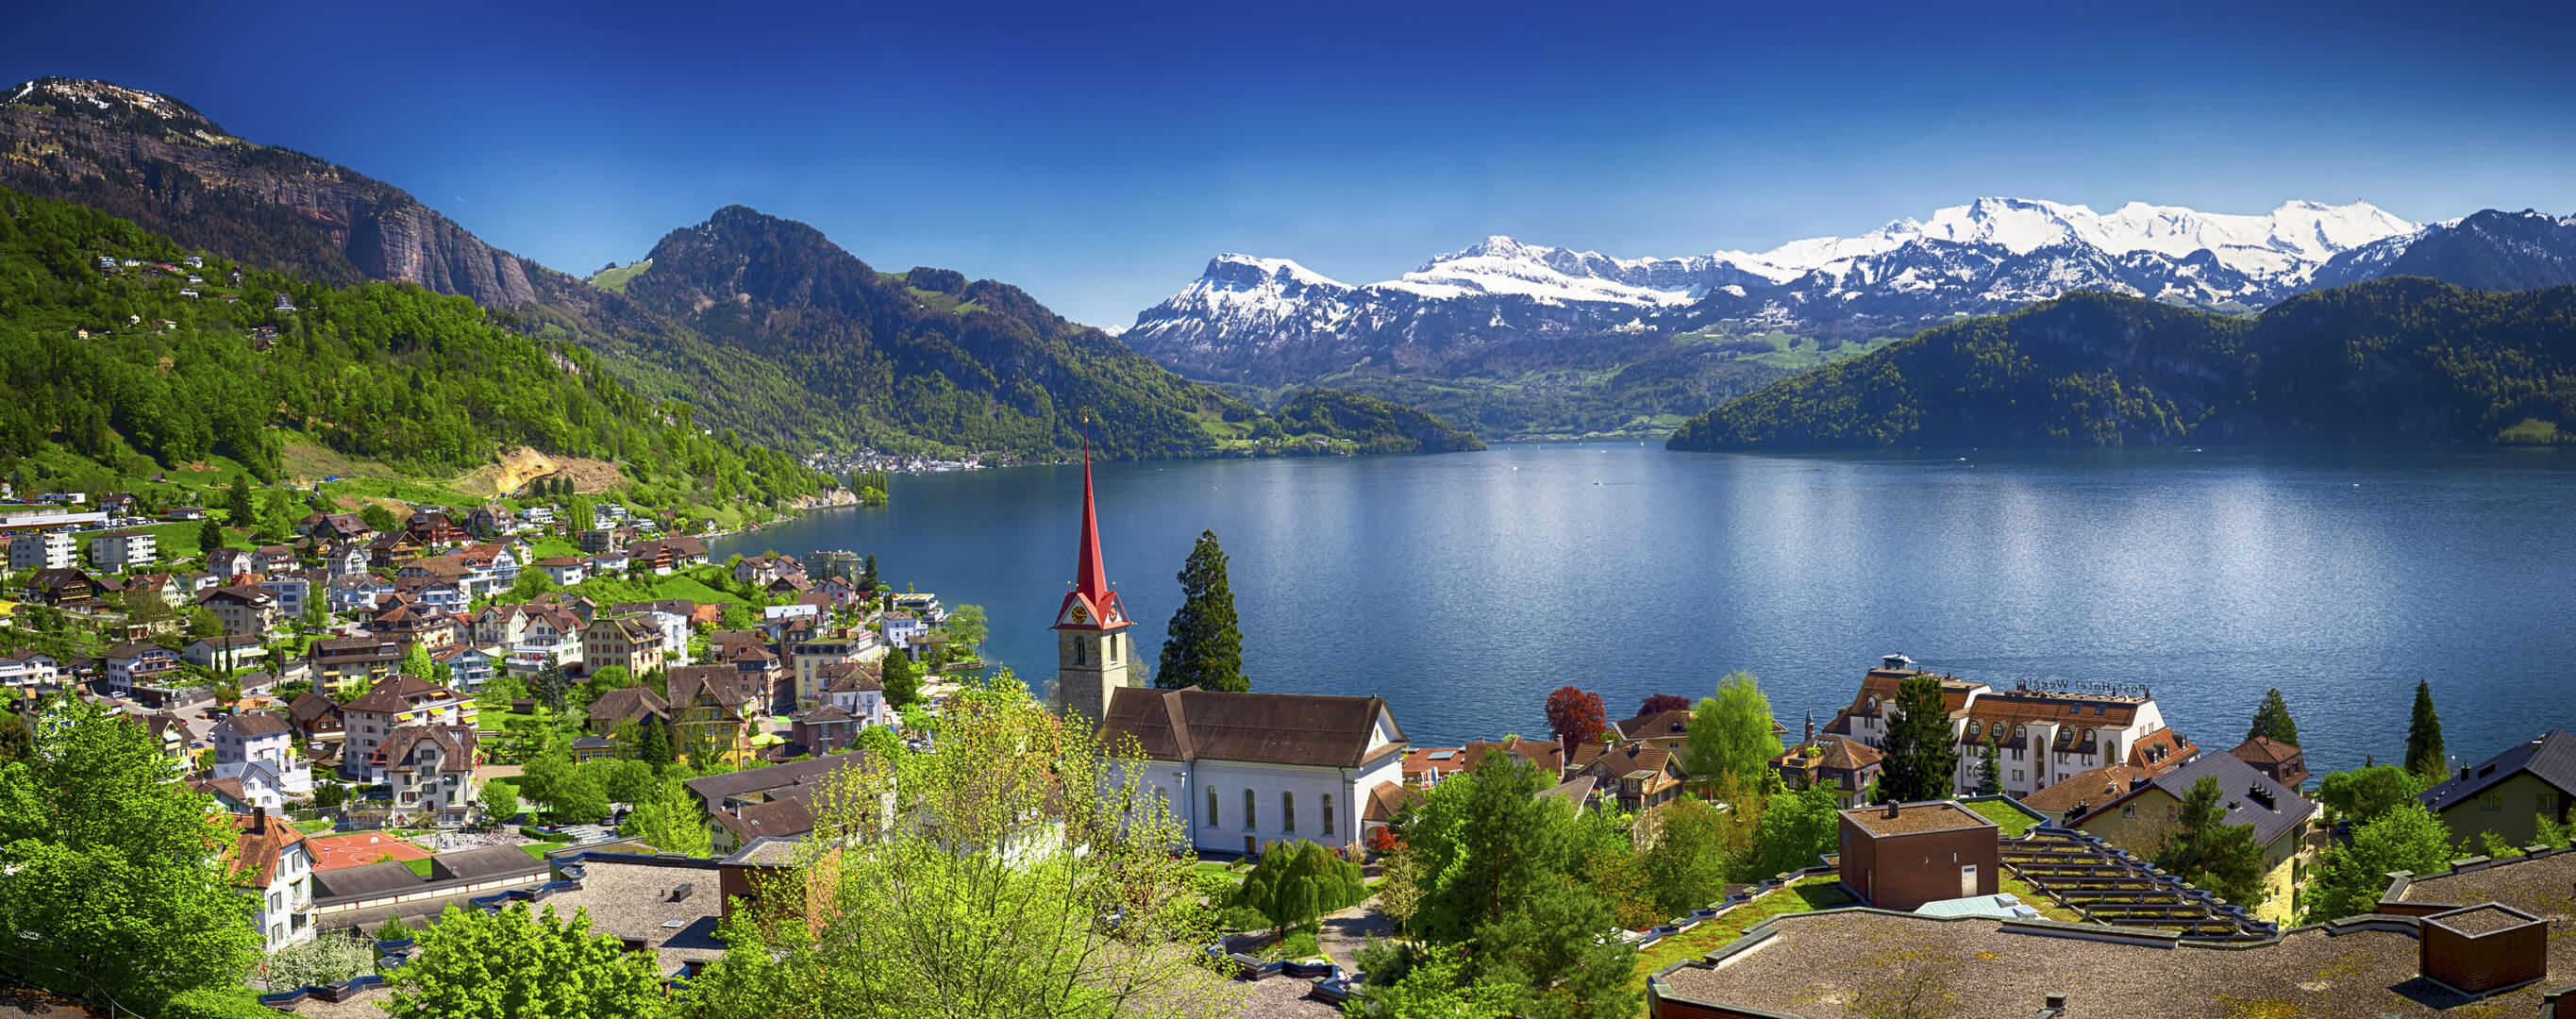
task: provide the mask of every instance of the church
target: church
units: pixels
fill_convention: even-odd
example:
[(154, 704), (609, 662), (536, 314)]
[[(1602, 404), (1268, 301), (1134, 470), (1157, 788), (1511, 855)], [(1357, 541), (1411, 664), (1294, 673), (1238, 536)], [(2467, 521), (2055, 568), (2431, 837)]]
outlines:
[(1057, 712), (1069, 722), (1079, 718), (1098, 724), (1103, 748), (1141, 753), (1148, 769), (1143, 782), (1165, 796), (1175, 819), (1189, 828), (1192, 847), (1203, 853), (1257, 854), (1273, 842), (1301, 840), (1336, 848), (1360, 842), (1370, 795), (1381, 786), (1401, 784), (1406, 739), (1383, 698), (1150, 688), (1133, 683), (1131, 621), (1107, 577), (1100, 546), (1090, 465), (1086, 449), (1076, 575), (1054, 621), (1059, 637)]

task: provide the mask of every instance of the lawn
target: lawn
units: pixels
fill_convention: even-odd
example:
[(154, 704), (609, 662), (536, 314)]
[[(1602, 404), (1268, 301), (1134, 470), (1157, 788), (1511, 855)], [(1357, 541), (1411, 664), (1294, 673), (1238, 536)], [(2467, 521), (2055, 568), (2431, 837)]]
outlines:
[(520, 848), (532, 858), (541, 862), (547, 859), (547, 852), (554, 847), (543, 843), (522, 844)]
[(416, 874), (424, 878), (429, 878), (431, 870), (431, 861), (425, 858), (400, 861)]
[(1967, 807), (1997, 824), (2001, 829), (2000, 836), (2004, 838), (2019, 838), (2040, 822), (2012, 804), (1999, 800), (1964, 803)]
[(1680, 935), (1666, 939), (1639, 953), (1632, 984), (1640, 988), (1655, 971), (1677, 962), (1700, 958), (1739, 939), (1747, 928), (1775, 916), (1857, 904), (1857, 899), (1841, 886), (1836, 876), (1815, 876), (1804, 879)]
[(2083, 923), (2088, 922), (2076, 911), (2057, 904), (2042, 892), (2017, 877), (2007, 870), (2000, 876), (1999, 887), (2000, 892), (2014, 895), (2023, 903), (2039, 910), (2043, 919), (2071, 923)]

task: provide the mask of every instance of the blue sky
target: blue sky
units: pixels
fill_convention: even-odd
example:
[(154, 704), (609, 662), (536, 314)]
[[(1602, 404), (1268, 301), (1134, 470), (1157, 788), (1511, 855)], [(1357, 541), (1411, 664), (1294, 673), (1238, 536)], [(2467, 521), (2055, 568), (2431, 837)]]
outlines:
[(2257, 213), (2292, 198), (2371, 202), (2418, 221), (2498, 207), (2576, 212), (2576, 74), (2563, 52), (2570, 16), (2555, 5), (2467, 12), (2462, 5), (2245, 10), (2246, 5), (1622, 4), (1209, 4), (1129, 6), (896, 3), (838, 5), (625, 3), (590, 9), (460, 5), (54, 6), (14, 13), (0, 40), (0, 75), (96, 77), (179, 96), (243, 137), (309, 151), (402, 186), (490, 241), (577, 274), (641, 257), (661, 235), (733, 202), (808, 222), (880, 269), (929, 264), (1016, 283), (1076, 320), (1113, 325), (1185, 285), (1221, 250), (1284, 256), (1353, 283), (1388, 278), (1491, 233), (1633, 257), (1768, 247), (1796, 237), (1851, 233), (1988, 194), (2113, 206), (2131, 200)]

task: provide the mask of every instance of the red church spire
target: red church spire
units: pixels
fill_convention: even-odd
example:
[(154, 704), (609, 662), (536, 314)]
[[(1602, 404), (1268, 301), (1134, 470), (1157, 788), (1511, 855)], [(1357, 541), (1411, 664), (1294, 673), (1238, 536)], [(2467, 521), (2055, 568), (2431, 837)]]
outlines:
[(1058, 628), (1108, 629), (1126, 625), (1127, 621), (1115, 591), (1108, 584), (1100, 543), (1088, 445), (1088, 429), (1085, 423), (1083, 491), (1077, 567), (1073, 590), (1068, 593), (1059, 613)]

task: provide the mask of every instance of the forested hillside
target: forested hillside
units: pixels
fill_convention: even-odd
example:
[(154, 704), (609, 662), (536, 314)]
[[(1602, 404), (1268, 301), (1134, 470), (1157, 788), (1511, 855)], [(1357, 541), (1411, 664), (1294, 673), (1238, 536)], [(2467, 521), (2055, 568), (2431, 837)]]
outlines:
[(346, 455), (433, 476), (458, 473), (521, 444), (558, 456), (599, 458), (619, 464), (637, 503), (778, 501), (815, 493), (828, 481), (783, 453), (696, 425), (688, 405), (647, 400), (603, 372), (591, 352), (572, 345), (543, 343), (497, 325), (474, 302), (405, 284), (326, 285), (213, 258), (191, 268), (185, 247), (97, 210), (0, 189), (0, 391), (0, 471), (23, 471), (24, 461), (64, 449), (128, 477), (226, 456), (264, 480), (278, 476), (287, 443), (306, 440)]
[(2392, 278), (2294, 297), (2249, 320), (2095, 292), (2074, 293), (2018, 312), (1934, 328), (1872, 354), (1775, 383), (1687, 422), (1668, 442), (1675, 449), (2303, 442), (2556, 442), (2562, 425), (2576, 426), (2576, 287), (2509, 293), (2472, 291), (2423, 278)]

